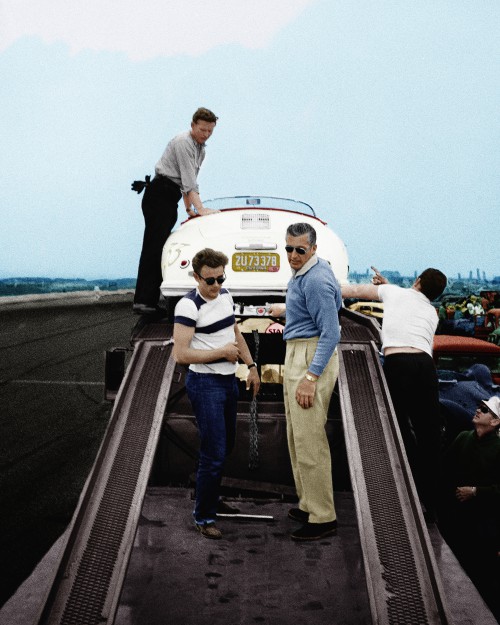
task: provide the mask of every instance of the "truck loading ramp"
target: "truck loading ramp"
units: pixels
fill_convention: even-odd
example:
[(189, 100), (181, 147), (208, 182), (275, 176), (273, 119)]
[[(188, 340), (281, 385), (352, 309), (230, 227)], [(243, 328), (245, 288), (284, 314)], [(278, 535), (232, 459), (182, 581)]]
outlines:
[(380, 365), (379, 357), (375, 344), (346, 344), (340, 346), (340, 375), (339, 384), (344, 430), (365, 566), (368, 589), (374, 623), (400, 624), (405, 623), (419, 625), (451, 622), (446, 605), (439, 573), (409, 469)]
[(171, 353), (172, 345), (167, 341), (142, 341), (137, 344), (126, 376), (120, 389), (105, 437), (75, 513), (64, 553), (56, 574), (52, 588), (39, 620), (40, 624), (82, 625), (113, 622), (151, 468), (175, 366)]
[[(404, 452), (378, 357), (374, 326), (353, 313), (342, 317), (342, 341), (339, 347), (340, 364), (339, 391), (349, 465), (356, 510), (372, 624), (431, 624), (453, 623), (444, 598), (443, 587)], [(163, 326), (163, 341), (159, 323), (147, 337), (136, 338), (133, 355), (117, 397), (106, 436), (75, 513), (54, 581), (38, 620), (38, 624), (92, 625), (113, 624), (138, 522), (175, 368), (170, 341), (171, 326)]]

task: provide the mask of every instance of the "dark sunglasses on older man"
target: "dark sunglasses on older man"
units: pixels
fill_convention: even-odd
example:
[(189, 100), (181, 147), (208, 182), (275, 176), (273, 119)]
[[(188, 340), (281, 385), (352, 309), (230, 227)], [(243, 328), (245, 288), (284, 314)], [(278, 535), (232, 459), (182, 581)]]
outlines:
[(209, 286), (213, 286), (216, 281), (219, 285), (223, 283), (226, 279), (226, 278), (225, 274), (222, 275), (217, 277), (213, 277), (205, 278), (199, 274), (197, 274), (199, 278), (200, 278)]
[(479, 409), (481, 413), (485, 414), (489, 412), (491, 412), (489, 408), (485, 405), (479, 405), (478, 408)]
[(288, 245), (286, 245), (285, 248), (286, 252), (290, 254), (294, 251), (298, 253), (300, 255), (304, 255), (310, 249), (312, 249), (310, 247), (306, 248), (302, 247), (296, 247)]

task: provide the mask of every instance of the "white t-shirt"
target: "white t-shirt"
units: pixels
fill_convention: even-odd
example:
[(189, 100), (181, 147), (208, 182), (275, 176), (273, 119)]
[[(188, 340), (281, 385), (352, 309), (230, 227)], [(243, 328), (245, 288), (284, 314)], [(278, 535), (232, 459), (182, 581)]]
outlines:
[[(196, 288), (185, 295), (176, 305), (174, 315), (174, 323), (196, 328), (191, 344), (192, 349), (207, 350), (216, 349), (236, 340), (234, 329), (235, 320), (233, 299), (227, 289), (222, 288), (218, 296), (213, 300), (205, 300)], [(234, 374), (238, 364), (224, 360), (208, 363), (198, 363), (189, 365), (189, 369), (198, 373), (212, 373), (225, 375)]]
[(382, 350), (388, 347), (412, 347), (423, 351), (432, 356), (433, 340), (434, 334), (438, 324), (438, 316), (435, 309), (425, 295), (413, 288), (404, 288), (394, 285), (386, 285), (378, 286), (379, 299), (384, 303), (384, 314), (382, 328)]

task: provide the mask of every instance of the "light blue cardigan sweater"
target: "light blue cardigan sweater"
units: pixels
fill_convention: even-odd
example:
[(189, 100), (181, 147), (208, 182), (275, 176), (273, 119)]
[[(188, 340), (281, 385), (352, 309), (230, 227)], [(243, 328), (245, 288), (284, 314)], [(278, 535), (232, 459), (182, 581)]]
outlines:
[(289, 281), (286, 298), (286, 322), (283, 336), (285, 340), (319, 337), (318, 343), (314, 357), (307, 369), (316, 376), (320, 376), (333, 353), (340, 339), (340, 330), (338, 318), (338, 312), (342, 303), (340, 287), (328, 262), (314, 255)]

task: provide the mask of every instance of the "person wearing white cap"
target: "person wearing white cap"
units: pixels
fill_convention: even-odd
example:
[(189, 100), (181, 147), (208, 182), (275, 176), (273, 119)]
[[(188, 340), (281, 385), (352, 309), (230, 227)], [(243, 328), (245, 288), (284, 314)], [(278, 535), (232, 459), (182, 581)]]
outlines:
[[(466, 502), (474, 497), (491, 494), (495, 487), (490, 483), (492, 478), (496, 479), (500, 484), (500, 440), (498, 433), (500, 426), (500, 397), (494, 396), (487, 400), (483, 400), (477, 407), (472, 421), (475, 430), (461, 432), (452, 444), (446, 455), (448, 461), (454, 458), (454, 462), (460, 465), (460, 471), (464, 474), (462, 480), (464, 485), (456, 485), (455, 497), (461, 502)], [(500, 497), (500, 490), (497, 495)]]
[(490, 413), (494, 415), (497, 419), (500, 419), (500, 397), (496, 396), (492, 396), (489, 400), (485, 400), (481, 403), (484, 403), (489, 409)]
[(461, 432), (446, 451), (444, 455), (444, 493), (442, 510), (439, 511), (439, 529), (474, 583), (485, 591), (484, 598), (489, 603), (487, 596), (498, 603), (498, 591), (495, 587), (495, 579), (498, 579), (498, 555), (500, 545), (500, 397), (493, 396), (480, 402), (473, 417), (473, 430)]

